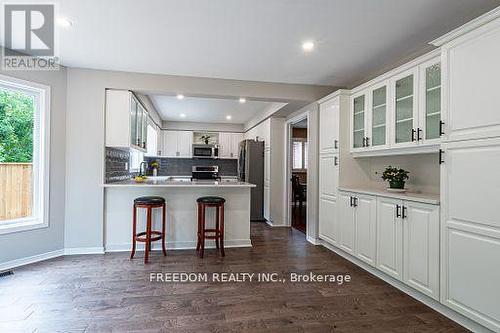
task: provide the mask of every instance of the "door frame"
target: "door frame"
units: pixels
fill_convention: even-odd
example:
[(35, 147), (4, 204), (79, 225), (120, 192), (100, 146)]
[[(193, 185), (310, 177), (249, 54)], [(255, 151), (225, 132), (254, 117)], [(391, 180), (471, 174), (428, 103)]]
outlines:
[[(291, 207), (292, 197), (292, 188), (290, 180), (292, 176), (292, 128), (294, 124), (303, 120), (307, 120), (307, 130), (308, 128), (306, 143), (307, 141), (309, 146), (310, 135), (309, 130), (310, 125), (309, 122), (308, 111), (305, 112), (286, 120), (286, 170), (285, 174), (286, 186), (286, 194), (285, 199), (286, 215), (285, 222), (286, 226), (291, 226), (292, 211)], [(306, 200), (306, 229), (308, 225), (307, 215), (308, 217), (309, 206)], [(307, 174), (307, 184), (309, 189), (309, 171)], [(307, 228), (306, 233), (307, 235)]]

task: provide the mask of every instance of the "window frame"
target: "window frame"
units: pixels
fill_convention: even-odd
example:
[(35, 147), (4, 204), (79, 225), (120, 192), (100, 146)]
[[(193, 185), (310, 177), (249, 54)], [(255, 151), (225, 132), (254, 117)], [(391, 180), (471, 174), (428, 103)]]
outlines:
[[(292, 137), (291, 149), (292, 155), (292, 172), (307, 172), (307, 158), (308, 152), (306, 152), (306, 149), (308, 149), (307, 144), (308, 140), (305, 138), (294, 138)], [(302, 146), (302, 154), (301, 158), (302, 160), (301, 164), (302, 168), (293, 168), (293, 163), (294, 155), (293, 146), (295, 142), (300, 142)]]
[(0, 235), (49, 227), (50, 183), (50, 117), (51, 111), (50, 106), (51, 90), (50, 86), (7, 76), (0, 74), (0, 89), (8, 90), (25, 93), (34, 96), (34, 115), (33, 154), (33, 189), (32, 198), (33, 199), (32, 216), (16, 219), (7, 220), (0, 222)]

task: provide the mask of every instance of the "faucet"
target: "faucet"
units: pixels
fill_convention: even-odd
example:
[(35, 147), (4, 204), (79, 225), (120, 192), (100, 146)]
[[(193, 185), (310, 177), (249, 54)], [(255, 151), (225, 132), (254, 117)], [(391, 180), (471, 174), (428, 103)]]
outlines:
[[(144, 176), (146, 172), (146, 167), (147, 169), (148, 163), (145, 161), (144, 161), (140, 163), (139, 172), (139, 176)], [(143, 164), (144, 166), (144, 174), (143, 171)]]

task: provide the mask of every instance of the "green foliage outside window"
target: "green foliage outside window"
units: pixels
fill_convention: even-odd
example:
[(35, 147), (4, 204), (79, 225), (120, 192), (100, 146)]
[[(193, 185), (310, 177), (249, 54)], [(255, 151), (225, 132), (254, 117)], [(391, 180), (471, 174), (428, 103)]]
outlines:
[(9, 91), (0, 89), (0, 163), (31, 163), (33, 156), (33, 144), (34, 102), (33, 97), (22, 93)]

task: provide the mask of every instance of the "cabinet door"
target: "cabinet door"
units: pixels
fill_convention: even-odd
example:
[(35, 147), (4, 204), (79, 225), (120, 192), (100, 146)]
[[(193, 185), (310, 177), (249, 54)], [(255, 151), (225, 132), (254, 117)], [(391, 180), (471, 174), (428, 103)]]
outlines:
[(230, 158), (236, 159), (238, 158), (239, 150), (239, 145), (240, 143), (243, 139), (243, 134), (239, 133), (232, 133), (231, 136), (231, 141)]
[(420, 132), (419, 138), (421, 139), (420, 144), (429, 144), (438, 142), (441, 135), (441, 111), (442, 107), (441, 96), (441, 66), (439, 60), (434, 60), (421, 66), (420, 75), (420, 85), (421, 97), (419, 111), (419, 127)]
[(106, 119), (105, 123), (106, 129), (105, 128), (106, 146), (113, 147), (130, 148), (131, 144), (131, 123), (132, 117), (131, 96), (130, 92), (121, 90), (106, 90), (106, 100), (105, 111)]
[(178, 135), (177, 131), (166, 130), (165, 132), (164, 130), (164, 154), (162, 155), (169, 157), (177, 157), (179, 156), (179, 152), (177, 148)]
[(140, 142), (140, 137), (138, 131), (138, 104), (135, 98), (130, 95), (131, 102), (130, 103), (130, 125), (131, 141), (131, 145), (136, 146), (138, 146)]
[(356, 248), (355, 253), (357, 257), (375, 267), (376, 241), (376, 217), (377, 202), (376, 197), (361, 195), (356, 195), (357, 199), (357, 206), (355, 209), (356, 233), (356, 242), (355, 240)]
[(319, 173), (320, 197), (324, 197), (335, 198), (337, 194), (338, 180), (339, 176), (338, 155), (336, 154), (330, 154), (326, 155), (321, 155), (320, 158)]
[(366, 120), (366, 97), (365, 93), (353, 96), (351, 106), (352, 110), (351, 115), (351, 151), (359, 151), (364, 150), (365, 146), (365, 142), (366, 134), (365, 130)]
[(368, 123), (370, 124), (370, 134), (366, 136), (369, 137), (368, 144), (373, 149), (378, 149), (387, 148), (388, 144), (387, 118), (388, 104), (388, 91), (387, 84), (386, 83), (374, 88), (371, 93), (370, 110), (370, 115)]
[(231, 147), (231, 133), (219, 133), (219, 157), (224, 158), (228, 158), (230, 157)]
[(378, 197), (377, 202), (377, 267), (381, 270), (393, 277), (400, 280), (402, 279), (402, 254), (403, 250), (402, 237), (402, 223), (401, 218), (396, 215), (400, 215), (401, 210), (397, 211), (397, 204), (400, 208), (402, 205), (402, 201), (388, 198)]
[(403, 218), (404, 252), (403, 262), (404, 270), (404, 282), (425, 294), (439, 301), (439, 206), (405, 201), (404, 203), (405, 217)]
[(193, 133), (190, 131), (178, 131), (178, 141), (177, 145), (179, 153), (179, 156), (184, 157), (191, 157), (192, 155), (192, 151)]
[(443, 88), (447, 90), (445, 103), (449, 104), (444, 108), (448, 113), (445, 122), (445, 130), (447, 139), (451, 141), (479, 138), (500, 137), (500, 103), (498, 81), (500, 74), (500, 33), (499, 20), (494, 20), (488, 24), (443, 46), (443, 74), (446, 83)]
[(319, 139), (320, 147), (320, 152), (327, 153), (338, 152), (339, 148), (339, 102), (340, 104), (339, 96), (323, 103), (319, 105), (320, 119), (320, 135)]
[(355, 242), (355, 229), (354, 208), (350, 205), (353, 194), (341, 192), (338, 197), (338, 217), (340, 233), (339, 242), (339, 246), (345, 251), (349, 253), (354, 254)]
[(417, 105), (416, 86), (418, 71), (414, 69), (394, 78), (392, 82), (394, 91), (393, 101), (394, 105), (393, 130), (393, 144), (400, 147), (409, 146), (414, 146), (417, 142), (417, 126), (418, 122), (417, 115)]
[(146, 110), (141, 106), (142, 125), (141, 132), (142, 133), (141, 138), (142, 138), (141, 143), (141, 147), (146, 150), (147, 150), (147, 136), (148, 118), (148, 114)]
[(319, 234), (320, 238), (328, 242), (333, 245), (337, 245), (339, 233), (338, 226), (338, 220), (337, 215), (336, 202), (334, 199), (320, 198), (319, 205)]

